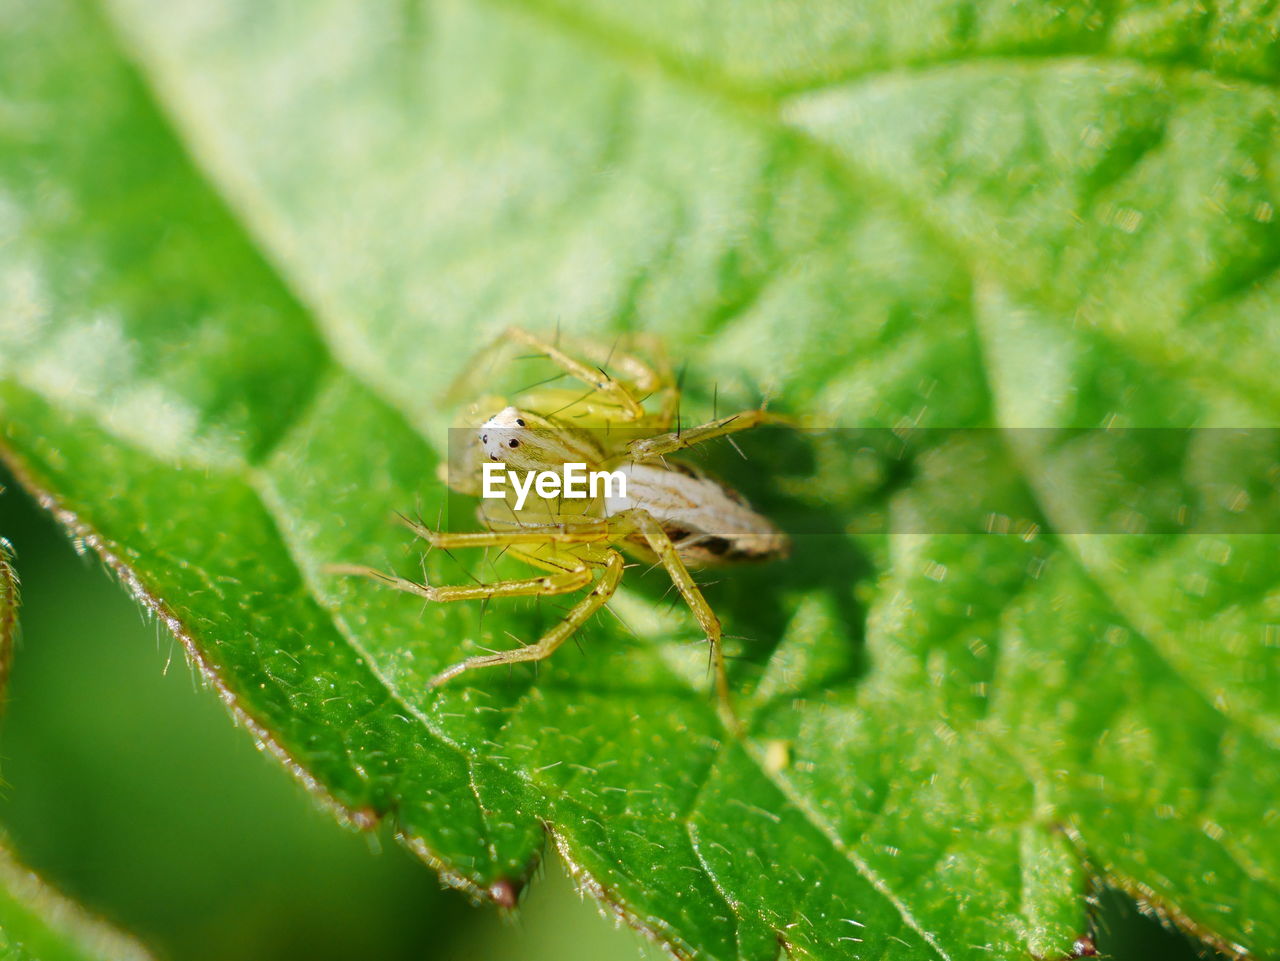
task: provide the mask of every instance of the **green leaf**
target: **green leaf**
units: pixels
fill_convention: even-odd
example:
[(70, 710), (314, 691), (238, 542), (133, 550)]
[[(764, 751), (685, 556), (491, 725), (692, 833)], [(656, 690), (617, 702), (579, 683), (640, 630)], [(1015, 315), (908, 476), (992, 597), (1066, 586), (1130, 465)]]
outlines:
[(100, 922), (83, 914), (80, 909), (48, 889), (31, 873), (12, 861), (7, 852), (0, 852), (0, 957), (6, 961), (145, 961), (149, 956), (138, 946)]
[[(18, 612), (20, 605), (19, 582), (14, 568), (12, 547), (6, 539), (0, 536), (0, 708), (4, 703), (14, 651), (19, 630)], [(4, 495), (4, 488), (0, 486), (0, 496)]]
[(150, 956), (139, 946), (52, 891), (31, 872), (15, 862), (4, 848), (0, 846), (0, 958), (4, 961), (146, 961)]
[[(961, 433), (912, 453), (904, 471), (861, 482), (859, 451), (817, 440), (740, 478), (765, 510), (798, 512), (833, 532), (971, 514), (977, 495), (995, 497), (1008, 517), (988, 533), (801, 537), (789, 562), (728, 575), (711, 598), (738, 640), (734, 677), (752, 712), (749, 738), (732, 744), (717, 725), (691, 620), (665, 611), (660, 577), (630, 576), (615, 609), (639, 638), (606, 621), (541, 669), (470, 677), (428, 694), (431, 674), (477, 648), (531, 640), (554, 613), (516, 604), (431, 606), (322, 573), (335, 560), (417, 571), (418, 557), (388, 513), (437, 507), (447, 384), (502, 326), (655, 332), (686, 362), (690, 398), (765, 392), (812, 423), (847, 426), (1158, 427), (1275, 424), (1276, 104), (1271, 15), (1229, 3), (1210, 14), (1145, 4), (752, 4), (507, 2), (231, 4), (0, 0), (0, 292), (0, 437), (15, 470), (183, 641), (257, 737), (354, 824), (385, 819), (451, 883), (505, 902), (528, 875), (548, 833), (592, 893), (683, 957), (923, 958), (1065, 956), (1088, 927), (1085, 894), (1093, 876), (1124, 887), (1210, 944), (1263, 957), (1280, 953), (1280, 866), (1269, 799), (1280, 785), (1275, 536), (1081, 533), (1062, 481), (1091, 474), (1165, 482), (1175, 498), (1207, 497), (1202, 434), (1167, 454), (1146, 434), (1114, 465), (1082, 442)], [(438, 582), (463, 575), (435, 554), (427, 571)], [(1118, 511), (1122, 492), (1105, 490), (1089, 508)]]
[[(99, 921), (84, 914), (80, 908), (53, 892), (34, 875), (12, 859), (0, 833), (0, 958), (4, 961), (145, 961), (149, 957), (142, 948)], [(12, 551), (7, 541), (0, 537), (0, 706), (3, 702), (18, 626), (19, 592)]]

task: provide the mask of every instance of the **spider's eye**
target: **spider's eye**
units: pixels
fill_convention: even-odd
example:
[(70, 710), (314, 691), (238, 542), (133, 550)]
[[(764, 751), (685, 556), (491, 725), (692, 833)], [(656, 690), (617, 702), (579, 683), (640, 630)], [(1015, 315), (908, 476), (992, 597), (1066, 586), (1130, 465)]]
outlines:
[(521, 427), (526, 427), (525, 420), (517, 418), (516, 420), (516, 424)]
[(482, 435), (479, 441), (483, 444), (488, 442), (488, 438), (487, 435)]
[(512, 439), (508, 441), (508, 446), (513, 449), (518, 447), (520, 443), (518, 439)]

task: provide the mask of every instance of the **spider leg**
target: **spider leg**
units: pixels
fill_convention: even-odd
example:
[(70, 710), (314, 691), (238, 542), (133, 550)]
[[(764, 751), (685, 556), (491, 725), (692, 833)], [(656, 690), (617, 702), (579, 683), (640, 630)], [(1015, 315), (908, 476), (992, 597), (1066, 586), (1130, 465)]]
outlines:
[(444, 602), (501, 597), (562, 594), (578, 590), (590, 583), (592, 579), (591, 571), (585, 565), (533, 578), (513, 579), (470, 585), (454, 585), (434, 586), (389, 574), (373, 568), (357, 565), (333, 565), (326, 569), (327, 573), (370, 577), (380, 581), (395, 589), (419, 596), (434, 602)]
[[(508, 337), (524, 344), (542, 354), (571, 376), (606, 396), (611, 404), (626, 411), (632, 419), (639, 419), (644, 413), (626, 383), (612, 377), (601, 368), (607, 364), (619, 370), (638, 392), (644, 393), (659, 389), (662, 380), (649, 366), (631, 355), (611, 350), (589, 358), (590, 364), (585, 363), (522, 328), (512, 327), (507, 332)], [(592, 353), (592, 346), (584, 344), (582, 350), (588, 354)]]
[(625, 460), (644, 462), (683, 450), (719, 437), (724, 437), (756, 426), (774, 417), (761, 408), (742, 412), (678, 431), (635, 440), (625, 446)]
[(437, 531), (415, 521), (401, 518), (401, 524), (432, 545), (443, 549), (460, 548), (504, 547), (518, 545), (562, 544), (566, 545), (599, 543), (613, 539), (606, 520), (585, 517), (582, 521), (565, 524), (555, 524), (513, 528), (508, 530), (491, 530), (467, 532), (455, 532)]
[[(617, 343), (608, 346), (586, 340), (575, 346), (584, 359), (579, 359), (561, 348), (558, 343), (549, 343), (521, 328), (513, 327), (506, 330), (505, 338), (531, 348), (557, 365), (562, 371), (589, 387), (585, 394), (563, 389), (522, 393), (516, 406), (525, 406), (548, 417), (562, 415), (571, 420), (583, 418), (597, 420), (603, 425), (615, 424), (664, 428), (670, 423), (670, 412), (678, 389), (673, 382), (664, 355), (657, 351), (657, 369), (635, 355), (617, 350)], [(643, 403), (657, 393), (665, 398), (662, 414), (647, 414)]]
[(635, 508), (615, 514), (611, 519), (618, 535), (623, 536), (632, 531), (640, 534), (661, 563), (703, 631), (709, 646), (715, 674), (715, 680), (722, 718), (727, 728), (735, 735), (741, 735), (742, 727), (733, 704), (722, 645), (722, 631), (719, 619), (701, 592), (673, 543), (656, 519), (646, 510)]
[(436, 688), (467, 670), (530, 661), (539, 661), (551, 655), (591, 617), (604, 606), (616, 590), (622, 575), (624, 563), (620, 553), (610, 550), (605, 561), (605, 568), (590, 593), (571, 608), (563, 620), (549, 631), (536, 643), (507, 651), (470, 657), (447, 668), (432, 678), (428, 687)]

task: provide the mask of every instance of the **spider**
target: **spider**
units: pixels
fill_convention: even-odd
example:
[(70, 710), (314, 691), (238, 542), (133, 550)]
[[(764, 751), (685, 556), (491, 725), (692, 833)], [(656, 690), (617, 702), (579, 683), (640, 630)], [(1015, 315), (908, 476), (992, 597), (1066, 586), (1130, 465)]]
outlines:
[[(433, 547), (448, 549), (497, 547), (543, 572), (536, 576), (469, 585), (430, 585), (364, 567), (338, 566), (332, 572), (375, 577), (397, 589), (436, 602), (558, 595), (588, 590), (559, 622), (534, 643), (514, 649), (469, 657), (442, 670), (428, 682), (433, 689), (472, 669), (546, 659), (611, 599), (624, 575), (624, 551), (663, 566), (709, 642), (721, 715), (732, 731), (741, 730), (733, 706), (721, 642), (721, 623), (690, 574), (690, 568), (786, 557), (789, 538), (735, 492), (696, 469), (667, 457), (708, 441), (753, 427), (771, 418), (763, 408), (748, 410), (697, 426), (674, 430), (680, 392), (665, 363), (660, 370), (636, 356), (583, 341), (577, 357), (521, 328), (506, 330), (499, 344), (520, 346), (552, 362), (565, 375), (586, 385), (587, 390), (539, 386), (506, 400), (489, 396), (471, 405), (472, 414), (489, 411), (478, 427), (467, 428), (444, 477), (451, 488), (467, 494), (480, 494), (480, 468), (485, 461), (502, 463), (510, 471), (561, 471), (570, 463), (617, 471), (625, 478), (625, 489), (586, 500), (529, 496), (519, 510), (512, 496), (482, 500), (477, 513), (485, 531), (442, 532), (403, 518), (403, 524)], [(661, 400), (655, 413), (645, 408), (652, 398)]]

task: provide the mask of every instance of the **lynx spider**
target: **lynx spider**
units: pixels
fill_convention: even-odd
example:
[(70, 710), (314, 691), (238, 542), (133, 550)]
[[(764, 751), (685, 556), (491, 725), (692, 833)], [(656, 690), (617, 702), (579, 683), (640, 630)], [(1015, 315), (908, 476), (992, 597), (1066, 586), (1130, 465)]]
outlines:
[[(690, 574), (690, 567), (783, 557), (790, 547), (787, 537), (732, 490), (667, 456), (773, 419), (760, 407), (674, 431), (680, 390), (664, 362), (660, 371), (636, 356), (584, 342), (580, 348), (585, 361), (520, 328), (510, 328), (498, 342), (529, 348), (590, 389), (534, 388), (517, 395), (514, 405), (489, 397), (470, 405), (473, 412), (499, 409), (476, 429), (463, 464), (453, 465), (446, 479), (455, 490), (476, 494), (478, 466), (484, 458), (503, 461), (510, 469), (559, 469), (566, 462), (584, 461), (590, 468), (620, 469), (629, 476), (628, 496), (582, 506), (540, 498), (517, 513), (510, 501), (481, 501), (479, 517), (486, 530), (478, 532), (442, 532), (403, 518), (403, 524), (433, 547), (448, 549), (496, 547), (545, 572), (539, 576), (468, 585), (429, 585), (361, 566), (337, 565), (331, 572), (375, 577), (394, 588), (436, 602), (565, 594), (590, 588), (561, 621), (534, 643), (515, 649), (468, 657), (444, 669), (428, 682), (434, 689), (467, 670), (544, 659), (553, 653), (610, 600), (622, 580), (625, 564), (620, 548), (662, 565), (708, 640), (721, 716), (732, 731), (740, 730), (727, 679), (720, 621)], [(645, 401), (656, 396), (663, 402), (656, 414), (645, 411)], [(610, 441), (609, 428), (629, 428)]]

